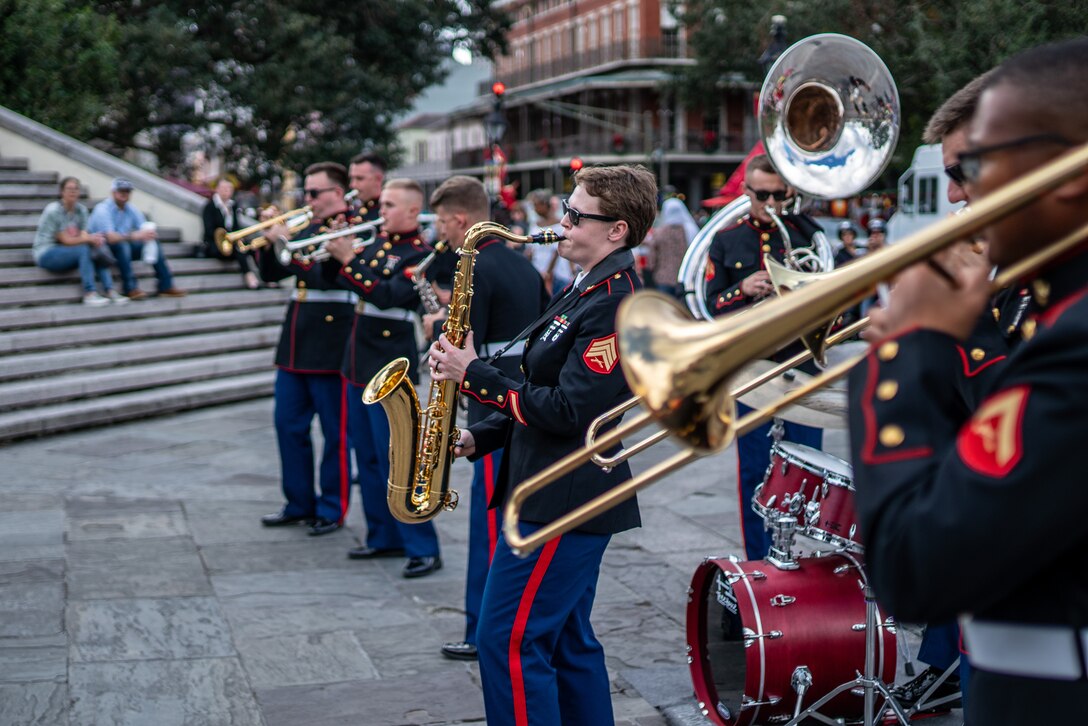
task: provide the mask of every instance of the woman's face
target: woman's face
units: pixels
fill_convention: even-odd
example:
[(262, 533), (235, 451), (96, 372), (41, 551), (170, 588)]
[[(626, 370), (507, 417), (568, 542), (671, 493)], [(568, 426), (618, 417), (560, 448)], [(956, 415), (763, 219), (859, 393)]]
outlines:
[[(618, 247), (617, 243), (609, 236), (615, 234), (616, 221), (605, 221), (581, 217), (578, 224), (574, 225), (571, 220), (571, 213), (566, 212), (561, 219), (565, 239), (557, 243), (560, 256), (588, 270)], [(577, 186), (567, 202), (567, 206), (576, 213), (601, 216), (600, 200), (588, 194), (581, 186)]]

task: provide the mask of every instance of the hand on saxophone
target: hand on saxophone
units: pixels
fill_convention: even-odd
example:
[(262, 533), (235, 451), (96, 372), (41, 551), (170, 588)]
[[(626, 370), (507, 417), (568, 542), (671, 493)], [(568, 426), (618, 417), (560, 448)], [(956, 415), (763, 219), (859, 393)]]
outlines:
[(454, 445), (453, 453), (454, 457), (465, 457), (472, 456), (475, 452), (476, 447), (473, 434), (467, 429), (459, 429), (460, 433), (460, 437)]
[(475, 351), (472, 332), (470, 330), (465, 337), (464, 348), (456, 348), (443, 333), (429, 350), (430, 367), (432, 380), (452, 380), (459, 383), (463, 380), (469, 364), (478, 357)]

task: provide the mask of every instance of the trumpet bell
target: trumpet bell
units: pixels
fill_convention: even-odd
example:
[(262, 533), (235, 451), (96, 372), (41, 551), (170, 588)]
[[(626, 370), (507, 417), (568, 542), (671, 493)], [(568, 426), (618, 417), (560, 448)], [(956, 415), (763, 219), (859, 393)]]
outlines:
[(234, 246), (234, 242), (229, 238), (227, 230), (223, 228), (217, 228), (214, 232), (214, 240), (217, 247), (223, 256), (229, 256), (233, 250)]

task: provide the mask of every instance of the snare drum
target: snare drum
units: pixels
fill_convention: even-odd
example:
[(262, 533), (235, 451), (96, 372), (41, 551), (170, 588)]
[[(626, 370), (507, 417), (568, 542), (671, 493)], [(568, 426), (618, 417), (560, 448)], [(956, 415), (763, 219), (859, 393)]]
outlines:
[[(731, 559), (706, 559), (693, 576), (687, 609), (687, 634), (690, 668), (696, 695), (703, 714), (718, 726), (744, 726), (757, 723), (783, 723), (791, 719), (798, 698), (791, 681), (806, 674), (812, 681), (801, 703), (804, 709), (843, 683), (853, 681), (865, 666), (865, 602), (862, 586), (866, 578), (860, 558), (848, 553), (837, 553), (798, 560), (797, 570), (779, 570), (764, 560), (741, 562)], [(889, 683), (895, 678), (896, 648), (894, 627), (879, 627), (876, 639), (876, 677)], [(854, 718), (863, 715), (864, 698), (847, 689), (819, 708), (820, 713), (831, 718)]]
[[(830, 495), (832, 488), (849, 488), (851, 514), (853, 488), (851, 483), (852, 469), (848, 463), (829, 454), (804, 445), (783, 441), (773, 442), (771, 449), (771, 460), (763, 482), (756, 488), (752, 503), (753, 509), (765, 519), (773, 519), (786, 513), (797, 518), (799, 532), (808, 534), (809, 503), (820, 500)], [(816, 519), (812, 524), (819, 525), (820, 521)]]
[(828, 477), (821, 486), (818, 496), (807, 504), (802, 533), (806, 536), (842, 548), (856, 552), (865, 551), (858, 530), (857, 517), (854, 505), (855, 488), (849, 478)]

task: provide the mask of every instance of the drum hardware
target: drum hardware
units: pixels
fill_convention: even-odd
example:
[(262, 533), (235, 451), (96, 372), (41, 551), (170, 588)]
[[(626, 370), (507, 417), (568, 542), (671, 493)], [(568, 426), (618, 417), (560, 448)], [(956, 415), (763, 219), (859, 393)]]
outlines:
[(775, 607), (785, 607), (797, 601), (795, 597), (783, 594), (778, 594), (771, 598), (771, 605)]
[(779, 630), (773, 630), (766, 633), (754, 633), (756, 632), (746, 628), (743, 631), (743, 637), (745, 641), (745, 647), (749, 647), (755, 640), (764, 639), (778, 639), (783, 637), (783, 632)]
[(803, 700), (805, 694), (812, 685), (813, 681), (811, 670), (806, 666), (802, 665), (795, 668), (791, 676), (791, 686), (797, 694), (797, 700), (794, 710), (793, 717), (795, 720), (800, 712)]
[(772, 543), (766, 559), (769, 563), (781, 570), (793, 570), (799, 567), (792, 551), (797, 530), (796, 526), (797, 520), (793, 515), (775, 517), (773, 523), (765, 522), (772, 532)]

